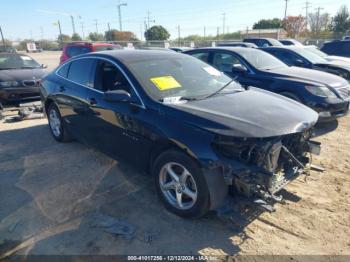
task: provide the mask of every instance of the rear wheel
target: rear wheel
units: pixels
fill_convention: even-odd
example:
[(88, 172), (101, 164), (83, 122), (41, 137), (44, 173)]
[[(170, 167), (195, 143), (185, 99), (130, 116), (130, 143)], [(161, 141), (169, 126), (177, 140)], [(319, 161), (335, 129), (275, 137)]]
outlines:
[(153, 173), (155, 183), (158, 195), (167, 209), (176, 214), (183, 217), (198, 217), (208, 212), (210, 206), (209, 199), (209, 193), (208, 186), (202, 173), (196, 162), (182, 152), (175, 150), (170, 150), (161, 154), (156, 160), (154, 164)]
[(56, 141), (61, 142), (67, 142), (71, 141), (71, 139), (68, 133), (63, 124), (61, 116), (57, 107), (54, 103), (51, 103), (48, 108), (47, 114), (51, 133)]

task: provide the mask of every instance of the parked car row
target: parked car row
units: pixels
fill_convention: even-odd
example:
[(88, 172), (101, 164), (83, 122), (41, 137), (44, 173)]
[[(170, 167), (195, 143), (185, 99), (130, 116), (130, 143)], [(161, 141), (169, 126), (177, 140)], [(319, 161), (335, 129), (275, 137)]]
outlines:
[[(346, 79), (347, 67), (338, 63), (318, 60), (323, 58), (309, 51), (304, 47), (289, 47), (283, 46), (258, 48), (236, 47), (221, 47), (171, 51), (153, 50), (107, 50), (119, 48), (104, 46), (107, 51), (91, 52), (98, 47), (82, 45), (85, 51), (69, 57), (70, 45), (64, 49), (63, 56), (68, 55), (56, 70), (48, 74), (35, 77), (35, 87), (40, 89), (40, 95), (52, 135), (59, 143), (77, 140), (95, 148), (116, 159), (125, 159), (134, 165), (152, 174), (159, 197), (169, 211), (184, 217), (197, 217), (219, 207), (229, 191), (241, 195), (269, 210), (273, 209), (272, 204), (281, 200), (277, 193), (294, 179), (310, 169), (311, 155), (320, 153), (320, 144), (312, 140), (314, 126), (319, 121), (326, 121), (346, 114), (349, 109), (350, 86)], [(44, 70), (33, 60), (29, 69), (29, 59), (17, 54), (20, 64), (7, 68), (11, 61), (7, 53), (4, 59), (0, 59), (0, 71), (8, 75), (13, 70)], [(275, 54), (276, 50), (294, 54), (312, 65), (306, 69), (301, 63), (294, 66)], [(13, 77), (1, 87), (8, 92), (15, 89)]]

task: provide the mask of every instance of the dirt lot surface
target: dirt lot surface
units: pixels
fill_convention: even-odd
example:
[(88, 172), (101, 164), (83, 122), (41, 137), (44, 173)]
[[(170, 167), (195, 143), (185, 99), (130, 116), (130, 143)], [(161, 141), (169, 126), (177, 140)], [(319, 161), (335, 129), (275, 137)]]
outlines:
[[(314, 158), (314, 162), (326, 168), (324, 174), (312, 171), (309, 177), (301, 177), (289, 185), (282, 193), (286, 200), (286, 204), (277, 204), (275, 213), (253, 212), (240, 216), (235, 216), (232, 208), (234, 200), (228, 197), (225, 207), (227, 212), (213, 212), (200, 219), (186, 220), (169, 213), (164, 209), (157, 197), (150, 177), (136, 170), (126, 163), (113, 160), (98, 152), (79, 143), (59, 144), (50, 135), (46, 119), (32, 120), (15, 123), (0, 123), (0, 255), (23, 254), (198, 254), (206, 255), (241, 254), (280, 254), (297, 255), (314, 254), (331, 255), (350, 254), (350, 116), (339, 119), (339, 123), (332, 123), (317, 130), (318, 135), (317, 140), (323, 142), (322, 155)], [(104, 214), (120, 221), (124, 231), (133, 231), (127, 236), (119, 231), (119, 235), (112, 234), (103, 224)]]

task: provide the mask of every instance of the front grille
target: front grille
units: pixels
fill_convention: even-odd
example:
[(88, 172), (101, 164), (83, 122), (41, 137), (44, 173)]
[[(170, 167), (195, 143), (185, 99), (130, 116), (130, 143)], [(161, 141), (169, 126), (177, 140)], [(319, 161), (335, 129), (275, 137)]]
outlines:
[(344, 86), (346, 87), (341, 87), (336, 89), (339, 94), (342, 97), (340, 98), (347, 99), (350, 97), (350, 86)]
[(23, 80), (22, 82), (23, 86), (30, 87), (35, 87), (39, 86), (39, 81), (37, 80)]

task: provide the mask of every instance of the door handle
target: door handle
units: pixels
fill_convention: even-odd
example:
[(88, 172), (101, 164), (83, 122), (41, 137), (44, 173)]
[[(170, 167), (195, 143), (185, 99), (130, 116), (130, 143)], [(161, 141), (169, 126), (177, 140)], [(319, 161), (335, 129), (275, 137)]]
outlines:
[(66, 88), (62, 86), (59, 87), (59, 92), (65, 92), (66, 90)]
[(90, 98), (89, 101), (90, 105), (96, 105), (97, 103), (96, 99), (94, 98)]

